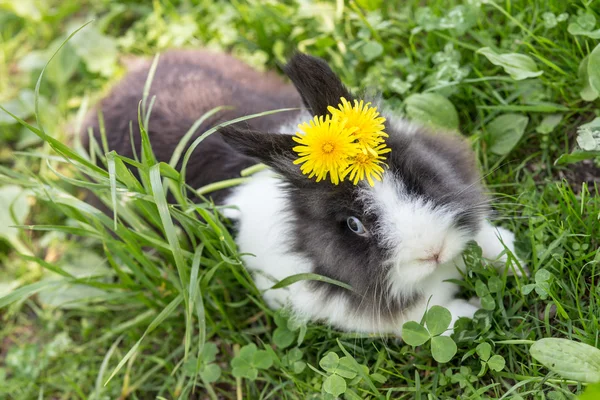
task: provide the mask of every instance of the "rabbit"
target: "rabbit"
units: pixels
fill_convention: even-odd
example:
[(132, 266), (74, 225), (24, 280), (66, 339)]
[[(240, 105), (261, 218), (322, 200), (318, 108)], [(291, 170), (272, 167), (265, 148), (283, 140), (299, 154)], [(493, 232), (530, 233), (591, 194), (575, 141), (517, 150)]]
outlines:
[[(238, 177), (241, 169), (263, 162), (268, 168), (255, 174), (245, 183), (213, 194), (214, 201), (224, 207), (224, 214), (233, 221), (237, 246), (258, 287), (270, 308), (288, 307), (297, 319), (325, 323), (344, 331), (401, 336), (403, 322), (421, 319), (429, 306), (442, 305), (452, 313), (451, 328), (458, 317), (472, 318), (478, 307), (471, 302), (456, 297), (459, 286), (447, 280), (460, 279), (465, 269), (462, 254), (469, 242), (477, 241), (485, 257), (504, 267), (507, 252), (514, 253), (514, 235), (506, 229), (493, 226), (489, 221), (490, 209), (473, 151), (461, 135), (439, 132), (381, 110), (391, 152), (387, 154), (385, 174), (373, 185), (344, 181), (337, 185), (308, 178), (293, 161), (297, 158), (292, 137), (300, 123), (328, 114), (327, 106), (337, 106), (342, 97), (352, 102), (355, 98), (324, 60), (297, 52), (283, 68), (292, 85), (273, 73), (257, 72), (231, 56), (203, 51), (169, 51), (160, 57), (149, 95), (157, 95), (149, 123), (149, 135), (158, 159), (166, 162), (181, 138), (197, 118), (217, 105), (234, 106), (204, 123), (196, 133), (236, 117), (268, 110), (289, 107), (296, 109), (221, 127), (195, 150), (187, 170), (187, 182), (195, 187), (222, 180)], [(103, 112), (109, 147), (126, 156), (132, 155), (129, 130), (131, 120), (137, 138), (137, 105), (141, 97), (150, 62), (145, 62), (130, 72), (99, 105)], [(352, 290), (318, 280), (300, 280), (284, 288), (270, 289), (277, 281), (300, 273), (315, 273), (350, 285)], [(83, 129), (84, 142), (90, 128), (98, 138), (97, 113), (92, 111)]]

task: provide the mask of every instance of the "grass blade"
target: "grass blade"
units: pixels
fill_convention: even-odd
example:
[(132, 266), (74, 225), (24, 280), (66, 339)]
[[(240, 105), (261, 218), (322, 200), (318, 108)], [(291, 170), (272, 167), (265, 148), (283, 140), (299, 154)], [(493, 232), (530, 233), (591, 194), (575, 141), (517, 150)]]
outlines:
[(2, 308), (17, 301), (25, 299), (47, 288), (64, 284), (63, 281), (47, 281), (40, 281), (32, 284), (26, 285), (14, 290), (5, 296), (0, 298), (0, 308)]
[(117, 366), (107, 380), (104, 385), (106, 386), (127, 362), (136, 352), (143, 340), (147, 335), (153, 331), (165, 320), (172, 314), (179, 305), (183, 299), (181, 295), (179, 295), (172, 300), (154, 319), (149, 325), (144, 333), (136, 343), (121, 360)]
[(318, 274), (312, 273), (301, 273), (286, 277), (271, 287), (270, 289), (278, 289), (286, 287), (292, 284), (300, 281), (309, 280), (325, 282), (331, 284), (341, 287), (348, 290), (353, 291), (353, 289), (350, 285)]

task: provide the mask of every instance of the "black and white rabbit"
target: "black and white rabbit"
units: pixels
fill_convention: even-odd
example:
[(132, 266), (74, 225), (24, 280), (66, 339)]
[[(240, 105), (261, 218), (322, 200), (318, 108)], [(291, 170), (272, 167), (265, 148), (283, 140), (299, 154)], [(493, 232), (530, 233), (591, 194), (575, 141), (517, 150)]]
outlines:
[[(240, 116), (283, 107), (299, 107), (299, 111), (279, 113), (221, 128), (197, 148), (188, 166), (186, 181), (196, 187), (220, 180), (237, 177), (242, 169), (259, 162), (269, 167), (238, 187), (216, 193), (213, 198), (221, 204), (234, 206), (226, 214), (237, 223), (236, 239), (240, 252), (254, 255), (243, 257), (267, 303), (274, 308), (288, 306), (299, 318), (322, 321), (344, 330), (360, 332), (400, 334), (403, 322), (421, 319), (428, 305), (442, 305), (450, 310), (454, 321), (461, 317), (472, 317), (477, 308), (466, 300), (455, 298), (459, 286), (446, 280), (460, 278), (465, 267), (461, 255), (469, 241), (475, 240), (482, 247), (484, 256), (504, 265), (505, 249), (513, 250), (514, 235), (505, 229), (493, 227), (487, 220), (489, 209), (473, 154), (467, 143), (456, 135), (441, 134), (386, 113), (387, 144), (391, 149), (383, 179), (372, 187), (364, 182), (356, 186), (349, 182), (334, 185), (327, 181), (316, 182), (301, 173), (299, 166), (292, 163), (298, 156), (291, 150), (296, 144), (292, 139), (299, 123), (310, 120), (314, 115), (326, 115), (328, 106), (338, 106), (341, 97), (351, 100), (355, 98), (323, 60), (302, 54), (295, 55), (283, 69), (294, 85), (288, 85), (275, 74), (257, 72), (231, 56), (200, 51), (170, 51), (161, 56), (150, 93), (156, 97), (149, 125), (149, 134), (158, 159), (167, 161), (181, 138), (197, 118), (217, 105), (234, 106), (205, 123), (198, 131)], [(101, 104), (110, 148), (124, 155), (132, 155), (129, 131), (130, 121), (137, 127), (137, 107), (151, 63), (145, 62), (129, 73)], [(317, 273), (349, 284), (353, 291), (319, 281), (299, 281), (283, 289), (268, 290), (274, 283), (292, 275), (308, 272)], [(84, 128), (92, 127), (98, 136), (97, 114), (93, 111)]]

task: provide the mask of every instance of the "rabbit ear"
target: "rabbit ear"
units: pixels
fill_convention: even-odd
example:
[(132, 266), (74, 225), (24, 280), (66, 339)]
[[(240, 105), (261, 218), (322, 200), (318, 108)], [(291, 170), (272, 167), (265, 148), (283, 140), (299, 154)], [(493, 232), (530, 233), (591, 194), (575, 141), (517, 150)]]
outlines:
[(296, 186), (305, 186), (313, 181), (302, 174), (299, 166), (292, 162), (298, 158), (292, 148), (299, 144), (292, 140), (292, 135), (277, 133), (267, 133), (232, 125), (228, 125), (218, 129), (225, 142), (239, 152), (265, 164), (284, 176), (285, 178)]
[(340, 102), (340, 98), (343, 97), (350, 102), (353, 98), (353, 96), (324, 60), (301, 53), (296, 53), (283, 68), (285, 73), (291, 80), (300, 94), (305, 106), (310, 110), (313, 115), (328, 115), (327, 106), (337, 106)]

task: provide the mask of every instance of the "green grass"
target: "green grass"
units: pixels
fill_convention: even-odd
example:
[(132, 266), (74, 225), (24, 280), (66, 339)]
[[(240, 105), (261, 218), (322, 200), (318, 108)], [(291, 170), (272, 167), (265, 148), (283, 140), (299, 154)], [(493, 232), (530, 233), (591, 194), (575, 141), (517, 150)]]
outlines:
[[(584, 148), (590, 164), (555, 163), (577, 149), (576, 136), (583, 137), (581, 126), (599, 116), (598, 101), (580, 76), (581, 64), (599, 44), (594, 31), (600, 28), (600, 4), (596, 1), (428, 1), (397, 1), (362, 0), (353, 2), (165, 1), (0, 1), (0, 104), (23, 121), (23, 125), (0, 110), (0, 398), (29, 399), (328, 398), (322, 393), (346, 386), (344, 398), (465, 399), (572, 399), (587, 387), (584, 379), (565, 379), (530, 356), (531, 343), (546, 337), (561, 337), (599, 347), (600, 286), (598, 273), (600, 237), (600, 196), (592, 178), (600, 179), (597, 148)], [(91, 164), (71, 133), (83, 114), (125, 72), (120, 62), (127, 55), (151, 55), (170, 47), (208, 47), (228, 50), (258, 68), (273, 69), (295, 48), (327, 59), (349, 87), (381, 90), (388, 106), (412, 118), (459, 129), (470, 138), (495, 201), (497, 223), (517, 233), (519, 255), (527, 262), (532, 277), (508, 277), (486, 266), (474, 247), (465, 254), (469, 270), (463, 284), (464, 297), (483, 296), (487, 305), (472, 321), (462, 320), (454, 333), (458, 353), (446, 364), (434, 361), (429, 343), (415, 348), (391, 338), (368, 337), (338, 332), (321, 325), (297, 326), (283, 314), (268, 309), (242, 265), (219, 208), (207, 201), (196, 204), (179, 195), (175, 204), (167, 204), (166, 194), (192, 190), (169, 164), (155, 162), (148, 138), (138, 161), (103, 151), (101, 142), (92, 152), (102, 167)], [(530, 57), (514, 73), (492, 63), (486, 46), (499, 54), (516, 53)], [(83, 200), (84, 189), (93, 189), (117, 213), (108, 217)], [(506, 362), (503, 368), (482, 367), (484, 342)], [(67, 42), (38, 81), (42, 68), (69, 34), (94, 19)], [(146, 115), (151, 99), (146, 99), (140, 115)], [(588, 75), (600, 70), (591, 60)], [(139, 181), (125, 166), (139, 170)]]

